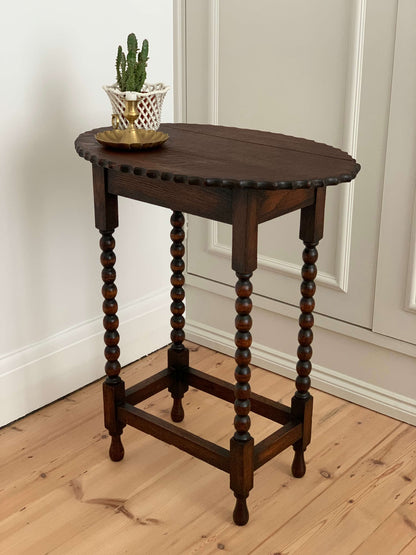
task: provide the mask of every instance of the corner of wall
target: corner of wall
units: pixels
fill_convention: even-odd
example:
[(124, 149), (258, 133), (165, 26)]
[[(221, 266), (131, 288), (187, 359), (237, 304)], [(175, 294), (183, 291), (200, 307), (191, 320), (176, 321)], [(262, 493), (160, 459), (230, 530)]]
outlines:
[[(6, 355), (0, 359), (0, 426), (5, 425), (104, 376), (104, 368), (102, 316), (101, 316), (66, 330), (43, 341)], [(163, 289), (119, 309), (120, 327), (120, 362), (124, 366), (160, 348), (169, 342), (169, 289)]]

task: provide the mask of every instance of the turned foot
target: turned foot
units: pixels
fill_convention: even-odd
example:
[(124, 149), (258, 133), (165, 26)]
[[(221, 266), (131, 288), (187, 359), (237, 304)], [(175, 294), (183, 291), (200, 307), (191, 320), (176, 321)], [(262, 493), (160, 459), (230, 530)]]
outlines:
[(303, 477), (306, 471), (306, 468), (304, 456), (304, 450), (302, 449), (299, 450), (295, 449), (295, 453), (291, 469), (292, 473), (295, 478), (299, 478)]
[(236, 503), (233, 514), (233, 519), (235, 524), (241, 526), (246, 525), (249, 519), (249, 514), (246, 501), (247, 496), (241, 496), (235, 495), (236, 499)]
[(184, 410), (182, 404), (182, 400), (181, 398), (177, 399), (175, 397), (173, 400), (173, 406), (171, 412), (171, 418), (173, 422), (182, 422), (184, 418)]
[(119, 435), (114, 435), (116, 436), (112, 436), (109, 452), (110, 459), (115, 462), (117, 462), (123, 459), (124, 455), (124, 448), (122, 444), (121, 439)]

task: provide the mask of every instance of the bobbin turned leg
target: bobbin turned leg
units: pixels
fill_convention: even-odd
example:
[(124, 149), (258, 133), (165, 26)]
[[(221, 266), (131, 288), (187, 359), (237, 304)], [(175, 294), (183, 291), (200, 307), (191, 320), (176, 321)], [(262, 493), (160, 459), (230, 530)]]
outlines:
[(249, 515), (246, 500), (253, 485), (253, 475), (254, 471), (253, 458), (254, 441), (249, 433), (250, 423), (249, 413), (250, 409), (250, 387), (249, 382), (251, 375), (249, 364), (251, 359), (250, 347), (251, 343), (251, 336), (250, 329), (252, 323), (250, 313), (252, 306), (250, 296), (253, 289), (250, 280), (251, 274), (245, 274), (237, 273), (238, 280), (236, 286), (237, 299), (236, 304), (237, 315), (235, 321), (237, 331), (235, 335), (235, 343), (237, 347), (235, 358), (236, 363), (235, 376), (237, 382), (235, 386), (235, 401), (234, 406), (236, 415), (234, 420), (235, 432), (230, 445), (231, 466), (230, 477), (230, 484), (236, 498), (236, 503), (233, 515), (234, 522), (238, 525), (245, 525), (249, 519)]
[(104, 419), (105, 426), (108, 430), (111, 437), (111, 444), (109, 452), (110, 457), (114, 462), (123, 459), (124, 451), (120, 438), (124, 425), (117, 418), (117, 406), (125, 401), (125, 386), (119, 375), (120, 371), (120, 364), (118, 360), (120, 352), (118, 347), (119, 335), (117, 330), (119, 322), (116, 314), (117, 310), (116, 294), (117, 290), (115, 283), (116, 273), (114, 266), (116, 259), (114, 251), (115, 243), (113, 236), (114, 229), (118, 226), (118, 200), (116, 195), (108, 193), (108, 170), (93, 163), (93, 181), (94, 195), (95, 225), (101, 234), (100, 246), (102, 250), (101, 261), (103, 267), (102, 274), (103, 283), (102, 292), (104, 298), (103, 309), (105, 315), (103, 321), (105, 330), (104, 339), (106, 347), (105, 352), (106, 361), (105, 370), (107, 376), (103, 385)]
[(117, 405), (123, 402), (125, 393), (125, 386), (119, 375), (120, 371), (120, 364), (118, 360), (120, 352), (118, 345), (119, 335), (117, 330), (119, 322), (116, 313), (118, 308), (116, 298), (117, 288), (114, 282), (116, 275), (114, 267), (116, 258), (114, 251), (115, 241), (112, 234), (114, 230), (100, 230), (102, 236), (100, 244), (102, 250), (101, 261), (103, 266), (102, 275), (103, 282), (102, 293), (104, 298), (103, 309), (105, 314), (103, 322), (105, 330), (104, 339), (106, 345), (105, 352), (106, 361), (105, 369), (107, 376), (103, 386), (105, 425), (112, 439), (109, 454), (112, 461), (120, 461), (124, 455), (124, 449), (120, 438), (124, 425), (117, 420)]
[(249, 521), (249, 514), (246, 501), (253, 486), (254, 464), (254, 441), (249, 432), (250, 424), (250, 387), (249, 382), (251, 375), (249, 364), (251, 359), (250, 345), (252, 340), (250, 331), (252, 324), (250, 313), (253, 306), (250, 297), (252, 290), (250, 279), (257, 266), (257, 201), (253, 191), (245, 190), (233, 190), (232, 241), (232, 267), (236, 273), (238, 280), (235, 288), (237, 296), (235, 305), (237, 314), (235, 321), (236, 332), (235, 337), (236, 350), (235, 355), (236, 366), (235, 373), (236, 382), (234, 388), (235, 401), (234, 405), (235, 413), (234, 426), (236, 431), (230, 441), (230, 486), (236, 498), (236, 502), (233, 517), (235, 524), (244, 525)]
[(293, 445), (295, 453), (292, 465), (292, 473), (294, 477), (300, 478), (305, 474), (306, 468), (304, 457), (304, 452), (311, 439), (311, 431), (313, 399), (309, 392), (312, 350), (311, 344), (313, 339), (312, 327), (314, 323), (313, 311), (315, 306), (314, 296), (316, 288), (315, 283), (317, 272), (316, 263), (318, 256), (316, 247), (323, 234), (325, 195), (325, 188), (316, 189), (315, 204), (301, 209), (300, 237), (304, 243), (303, 259), (301, 292), (302, 296), (300, 303), (301, 314), (299, 320), (300, 329), (298, 336), (299, 345), (297, 353), (298, 356), (296, 386), (297, 391), (292, 399), (291, 408), (293, 416), (302, 420), (303, 424), (302, 438)]
[(170, 235), (172, 242), (170, 251), (172, 256), (171, 268), (172, 272), (171, 281), (172, 286), (171, 295), (172, 302), (171, 305), (171, 325), (172, 329), (171, 336), (172, 344), (168, 351), (168, 366), (171, 371), (171, 382), (168, 388), (173, 399), (173, 406), (171, 412), (171, 417), (174, 422), (179, 422), (183, 420), (184, 416), (182, 401), (184, 394), (188, 389), (187, 378), (186, 374), (189, 367), (189, 353), (188, 349), (184, 347), (183, 342), (185, 338), (185, 334), (183, 330), (185, 322), (183, 315), (185, 310), (185, 306), (183, 302), (185, 295), (183, 287), (185, 281), (183, 273), (185, 267), (183, 258), (185, 250), (183, 242), (185, 235), (183, 227), (184, 223), (184, 217), (182, 212), (178, 211), (174, 211), (171, 217), (172, 230)]

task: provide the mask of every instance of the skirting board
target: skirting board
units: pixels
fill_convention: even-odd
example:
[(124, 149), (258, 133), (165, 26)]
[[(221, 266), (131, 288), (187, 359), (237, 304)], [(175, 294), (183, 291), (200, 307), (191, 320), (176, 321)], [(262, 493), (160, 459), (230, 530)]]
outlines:
[[(90, 321), (85, 322), (66, 330), (43, 341), (4, 356), (0, 360), (0, 426), (7, 424), (104, 376), (104, 351), (102, 315)], [(119, 309), (118, 314), (120, 322), (120, 361), (123, 366), (162, 347), (170, 341), (170, 289), (164, 289)]]
[[(341, 398), (416, 426), (416, 400), (397, 394), (393, 394), (387, 390), (318, 365), (312, 364), (313, 387)], [(234, 356), (235, 349), (234, 336), (223, 331), (219, 331), (211, 326), (187, 319), (186, 326), (186, 336), (189, 340), (231, 356)], [(297, 359), (289, 354), (259, 344), (253, 345), (251, 349), (253, 365), (258, 366), (294, 380), (296, 376), (295, 370)]]

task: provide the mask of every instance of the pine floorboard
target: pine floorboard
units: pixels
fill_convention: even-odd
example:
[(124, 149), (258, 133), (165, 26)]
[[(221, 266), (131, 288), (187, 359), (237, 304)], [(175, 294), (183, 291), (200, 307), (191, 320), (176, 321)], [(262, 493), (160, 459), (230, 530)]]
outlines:
[[(269, 555), (349, 555), (412, 555), (416, 553), (416, 428), (316, 390), (314, 396), (313, 440), (306, 453), (307, 473), (301, 480), (293, 478), (290, 473), (292, 450), (288, 449), (255, 472), (255, 484), (249, 498), (250, 521), (246, 527), (237, 527), (231, 522), (234, 498), (230, 489), (228, 475), (187, 454), (129, 427), (124, 428), (123, 439), (126, 454), (123, 461), (114, 464), (108, 458), (109, 437), (104, 427), (101, 406), (101, 382), (96, 382), (0, 430), (0, 553), (5, 555), (36, 554), (109, 554), (167, 555), (227, 553)], [(191, 387), (184, 399), (185, 419), (181, 426), (227, 448), (233, 431), (233, 406)], [(189, 342), (192, 366), (233, 382), (234, 363), (232, 358)], [(293, 382), (253, 366), (252, 389), (259, 393), (289, 405), (293, 392)], [(128, 387), (165, 367), (166, 349), (162, 349), (124, 369), (123, 376)], [(171, 404), (170, 395), (165, 390), (142, 403), (144, 410), (168, 419)], [(253, 414), (251, 432), (257, 442), (273, 432), (278, 425)]]

